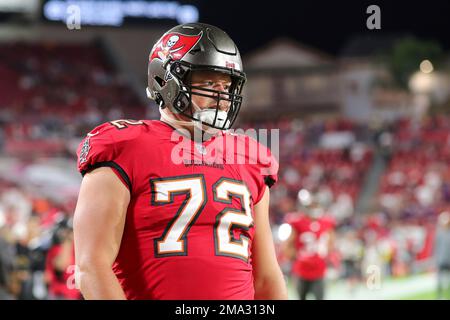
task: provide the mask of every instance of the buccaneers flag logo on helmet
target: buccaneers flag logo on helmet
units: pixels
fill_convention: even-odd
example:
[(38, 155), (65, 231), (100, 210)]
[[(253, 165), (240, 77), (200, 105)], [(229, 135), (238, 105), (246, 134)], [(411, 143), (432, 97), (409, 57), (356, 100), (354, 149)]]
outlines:
[(178, 33), (170, 33), (163, 36), (158, 42), (153, 49), (150, 57), (150, 61), (154, 59), (160, 59), (164, 61), (169, 55), (175, 60), (179, 60), (183, 58), (198, 42), (202, 38), (202, 33), (195, 35), (185, 35)]

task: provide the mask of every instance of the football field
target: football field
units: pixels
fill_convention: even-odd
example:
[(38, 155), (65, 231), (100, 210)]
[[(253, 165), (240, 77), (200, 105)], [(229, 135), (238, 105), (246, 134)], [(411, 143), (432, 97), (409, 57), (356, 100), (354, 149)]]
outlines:
[[(391, 278), (381, 279), (379, 288), (371, 289), (364, 283), (359, 283), (351, 288), (345, 281), (339, 280), (327, 283), (325, 296), (327, 300), (433, 300), (437, 299), (436, 286), (436, 276), (433, 272), (401, 278)], [(288, 281), (289, 299), (297, 299), (297, 295), (293, 281)], [(447, 299), (450, 299), (450, 288), (447, 293)]]

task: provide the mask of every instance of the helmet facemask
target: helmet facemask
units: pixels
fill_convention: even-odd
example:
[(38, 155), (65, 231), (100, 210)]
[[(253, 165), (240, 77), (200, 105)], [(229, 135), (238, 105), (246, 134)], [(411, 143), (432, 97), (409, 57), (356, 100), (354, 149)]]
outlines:
[[(193, 66), (187, 63), (180, 61), (169, 64), (167, 75), (168, 81), (174, 81), (179, 88), (177, 97), (173, 101), (171, 111), (184, 116), (195, 121), (195, 125), (205, 131), (209, 128), (221, 130), (228, 130), (234, 123), (240, 110), (242, 102), (242, 97), (241, 92), (246, 79), (243, 74), (234, 70), (226, 68), (203, 66)], [(224, 73), (230, 76), (231, 84), (228, 91), (221, 91), (192, 85), (192, 73), (198, 71), (208, 71)], [(204, 97), (215, 101), (215, 106), (199, 106), (192, 100), (193, 96)]]

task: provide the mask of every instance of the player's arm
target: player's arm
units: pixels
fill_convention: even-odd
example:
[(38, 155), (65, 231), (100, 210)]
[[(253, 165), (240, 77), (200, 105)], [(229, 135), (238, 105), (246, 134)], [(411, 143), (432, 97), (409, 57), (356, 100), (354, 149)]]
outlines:
[(288, 299), (285, 281), (277, 260), (269, 220), (269, 204), (270, 192), (267, 186), (263, 198), (254, 206), (255, 224), (255, 234), (253, 248), (253, 267), (254, 277), (255, 299)]
[(112, 266), (118, 253), (123, 233), (127, 209), (130, 199), (129, 191), (112, 170), (108, 167), (100, 167), (84, 175), (82, 182), (74, 217), (74, 228), (75, 256), (77, 268), (77, 281), (80, 289), (85, 299), (126, 299), (124, 292), (118, 280), (112, 270)]

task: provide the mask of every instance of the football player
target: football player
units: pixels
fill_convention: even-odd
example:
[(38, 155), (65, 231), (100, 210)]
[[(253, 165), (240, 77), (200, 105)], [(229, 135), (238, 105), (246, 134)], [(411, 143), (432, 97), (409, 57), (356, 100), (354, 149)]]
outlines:
[[(283, 277), (276, 259), (268, 217), (269, 189), (277, 180), (278, 164), (268, 149), (247, 136), (232, 134), (228, 131), (237, 117), (242, 101), (241, 91), (246, 80), (239, 52), (234, 43), (224, 31), (210, 25), (196, 23), (177, 26), (165, 33), (154, 46), (149, 57), (147, 95), (159, 105), (161, 120), (118, 120), (103, 124), (92, 130), (78, 148), (78, 168), (83, 177), (74, 218), (75, 245), (78, 283), (85, 299), (288, 299)], [(244, 150), (259, 149), (257, 158)]]
[(292, 229), (291, 233), (284, 245), (284, 251), (287, 257), (293, 260), (292, 273), (296, 281), (299, 300), (305, 300), (310, 292), (317, 300), (324, 300), (324, 279), (327, 268), (327, 262), (328, 254), (332, 247), (334, 235), (334, 220), (325, 214), (324, 207), (320, 200), (317, 193), (311, 192), (305, 189), (301, 189), (298, 194), (298, 201), (300, 211), (288, 214), (286, 218)]

